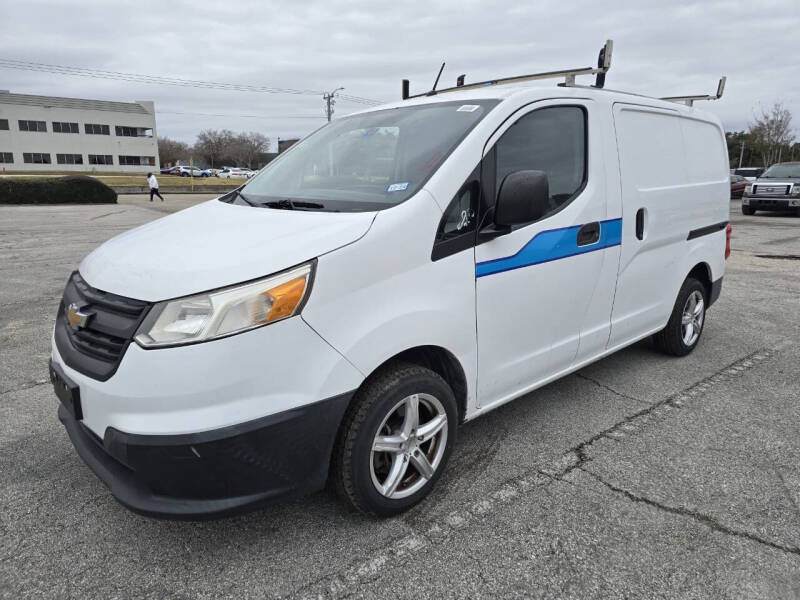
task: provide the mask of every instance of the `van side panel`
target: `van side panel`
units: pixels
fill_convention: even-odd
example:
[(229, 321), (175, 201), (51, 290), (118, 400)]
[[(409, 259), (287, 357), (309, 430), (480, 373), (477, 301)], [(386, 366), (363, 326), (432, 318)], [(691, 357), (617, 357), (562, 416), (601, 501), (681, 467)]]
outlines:
[[(609, 347), (615, 347), (662, 328), (668, 319), (681, 283), (694, 264), (705, 261), (712, 270), (712, 280), (721, 276), (724, 262), (724, 230), (693, 243), (687, 239), (691, 231), (725, 221), (728, 217), (727, 200), (729, 192), (725, 149), (721, 129), (717, 124), (692, 118), (675, 110), (619, 103), (613, 109), (618, 148), (623, 209), (623, 227), (622, 246)], [(640, 210), (643, 218), (643, 239), (637, 237), (637, 214)]]

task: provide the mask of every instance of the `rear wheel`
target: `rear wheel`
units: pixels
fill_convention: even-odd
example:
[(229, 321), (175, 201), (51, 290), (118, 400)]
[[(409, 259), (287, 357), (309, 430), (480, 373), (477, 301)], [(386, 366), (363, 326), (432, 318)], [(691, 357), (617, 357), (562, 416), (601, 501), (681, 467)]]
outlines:
[(741, 210), (742, 210), (742, 214), (745, 215), (751, 216), (755, 214), (756, 210), (755, 209), (751, 207), (746, 205), (742, 205)]
[(707, 303), (705, 286), (699, 281), (693, 278), (687, 278), (680, 290), (670, 318), (665, 328), (653, 336), (657, 348), (665, 353), (677, 356), (685, 356), (694, 350), (701, 336), (705, 320), (705, 311)]
[(339, 494), (360, 511), (382, 517), (398, 514), (417, 504), (430, 492), (444, 469), (455, 441), (458, 415), (455, 398), (451, 389), (441, 377), (429, 369), (416, 365), (398, 362), (391, 364), (370, 378), (358, 392), (345, 417), (333, 458), (333, 479)]

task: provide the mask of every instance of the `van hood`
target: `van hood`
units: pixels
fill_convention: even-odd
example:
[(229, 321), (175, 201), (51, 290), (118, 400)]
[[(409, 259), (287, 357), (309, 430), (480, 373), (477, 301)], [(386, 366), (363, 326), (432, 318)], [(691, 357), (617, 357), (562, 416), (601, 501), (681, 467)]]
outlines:
[(240, 206), (212, 200), (157, 220), (119, 235), (104, 243), (85, 258), (79, 268), (82, 277), (94, 288), (128, 297), (153, 302), (197, 293), (269, 275), (332, 251), (357, 240), (369, 230), (376, 212), (342, 213), (298, 211)]

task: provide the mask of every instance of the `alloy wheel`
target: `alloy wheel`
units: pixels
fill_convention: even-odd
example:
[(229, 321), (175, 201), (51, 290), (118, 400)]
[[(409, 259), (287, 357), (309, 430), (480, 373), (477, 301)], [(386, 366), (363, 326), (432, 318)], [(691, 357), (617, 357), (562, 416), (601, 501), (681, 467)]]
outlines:
[(682, 313), (681, 326), (681, 333), (683, 341), (686, 346), (691, 346), (695, 344), (702, 330), (704, 315), (704, 302), (702, 294), (696, 290), (691, 293), (687, 299)]
[(441, 464), (447, 444), (447, 415), (443, 405), (437, 398), (429, 394), (421, 393), (407, 396), (397, 403), (384, 418), (373, 439), (371, 455), (371, 477), (376, 490), (382, 495), (392, 500), (411, 496), (425, 486)]

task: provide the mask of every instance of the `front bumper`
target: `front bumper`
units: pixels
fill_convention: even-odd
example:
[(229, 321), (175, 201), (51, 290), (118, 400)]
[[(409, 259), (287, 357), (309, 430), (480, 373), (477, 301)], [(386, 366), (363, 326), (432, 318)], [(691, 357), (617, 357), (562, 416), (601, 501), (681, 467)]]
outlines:
[(167, 435), (133, 435), (108, 427), (102, 440), (68, 412), (63, 405), (59, 406), (58, 415), (79, 455), (108, 487), (119, 502), (137, 513), (160, 518), (192, 519), (221, 517), (255, 508), (268, 502), (298, 496), (321, 489), (326, 481), (332, 448), (340, 421), (352, 394), (347, 393), (326, 400), (245, 423), (195, 434)]
[(768, 211), (782, 211), (793, 210), (800, 207), (800, 197), (774, 197), (752, 196), (742, 196), (742, 204), (757, 210)]
[(145, 350), (132, 342), (113, 376), (102, 382), (70, 367), (53, 344), (51, 369), (74, 389), (64, 401), (74, 398), (72, 413), (63, 409), (58, 412), (76, 449), (121, 503), (142, 514), (173, 518), (218, 517), (269, 501), (299, 495), (321, 488), (325, 483), (333, 441), (350, 395), (363, 381), (363, 375), (298, 317), (222, 339), (180, 347)]

